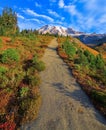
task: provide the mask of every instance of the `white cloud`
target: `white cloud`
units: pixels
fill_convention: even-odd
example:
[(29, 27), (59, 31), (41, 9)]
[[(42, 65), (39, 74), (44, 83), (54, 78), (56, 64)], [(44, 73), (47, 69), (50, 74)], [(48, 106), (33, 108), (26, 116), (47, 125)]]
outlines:
[(65, 18), (66, 17), (61, 17), (62, 22)]
[(21, 19), (25, 19), (24, 16), (23, 16), (18, 13), (17, 12), (17, 17)]
[(39, 3), (35, 2), (35, 6), (38, 7), (42, 7)]
[(77, 10), (75, 5), (67, 5), (69, 6), (64, 6), (64, 10), (65, 8), (70, 14), (71, 15), (75, 15), (79, 17), (81, 15)]
[[(94, 31), (98, 33), (99, 32), (106, 32), (106, 5), (106, 1), (104, 0), (68, 0), (70, 2), (66, 2), (65, 0), (48, 0), (52, 3), (49, 4), (53, 5), (49, 7), (51, 8), (47, 10), (48, 9), (44, 10), (42, 7), (43, 11), (47, 11), (46, 14), (41, 14), (41, 12), (36, 13), (38, 12), (35, 11), (30, 9), (24, 9), (24, 11), (23, 12), (22, 8), (16, 8), (20, 10), (20, 13), (17, 15), (20, 21), (25, 21), (25, 24), (23, 23), (26, 27), (28, 25), (30, 26), (25, 28), (29, 28), (31, 27), (35, 28), (37, 24), (37, 26), (41, 26), (45, 24), (49, 24), (67, 26), (71, 26), (76, 29), (80, 31), (90, 32)], [(40, 1), (36, 2), (35, 0), (34, 2), (36, 7), (40, 7), (39, 8), (44, 6), (40, 4)], [(58, 11), (59, 13), (59, 14), (55, 11), (53, 10), (52, 6), (54, 7), (55, 5), (59, 7)], [(24, 18), (27, 16), (28, 14), (29, 15), (29, 19)], [(58, 15), (60, 14), (62, 15), (63, 12), (64, 17), (60, 16)], [(20, 15), (24, 12), (26, 14), (24, 14)], [(22, 28), (22, 23), (20, 23), (20, 24)], [(82, 8), (79, 8), (79, 4), (80, 6)], [(68, 21), (68, 23), (64, 23), (67, 21)], [(67, 14), (68, 12), (68, 16)], [(69, 15), (70, 13), (70, 17)], [(43, 17), (43, 21), (42, 19)], [(59, 12), (60, 11), (62, 12)]]
[[(70, 2), (67, 6), (64, 2), (64, 0), (60, 0), (58, 4), (59, 4), (59, 7), (64, 9), (65, 10), (70, 13), (71, 16), (74, 15), (78, 16), (76, 17), (81, 17), (81, 16), (80, 12), (76, 9), (76, 5), (71, 3)], [(72, 1), (74, 2), (78, 1), (76, 0)]]
[(32, 29), (36, 28), (36, 24), (33, 24), (35, 23), (28, 21), (30, 22), (26, 21), (22, 22), (23, 21), (18, 21), (18, 24), (20, 28), (20, 30), (27, 29)]
[(27, 14), (35, 17), (39, 17), (49, 20), (51, 22), (55, 21), (50, 17), (46, 15), (39, 14), (32, 10), (28, 9), (24, 10), (23, 11)]
[(102, 24), (105, 23), (106, 25), (106, 14), (103, 14), (98, 21), (98, 22)]
[[(91, 1), (85, 0), (80, 0), (81, 3), (83, 3), (84, 9), (86, 12), (85, 16), (87, 17), (84, 17), (84, 12), (83, 15), (82, 24), (83, 28), (84, 30), (84, 28), (88, 30), (93, 29), (98, 32), (102, 32), (106, 26), (106, 8), (105, 4), (106, 6), (106, 1), (104, 0), (89, 0)], [(105, 30), (104, 32), (106, 32)]]
[(30, 19), (26, 19), (26, 21), (33, 21), (39, 23), (39, 24), (44, 23), (44, 22), (38, 19), (34, 18)]
[(59, 4), (58, 2), (59, 8), (63, 8), (65, 4), (64, 5), (64, 0), (59, 0)]
[[(65, 11), (67, 11), (70, 15), (70, 25), (79, 30), (84, 30), (88, 32), (93, 29), (98, 31), (101, 26), (106, 26), (106, 10), (105, 6), (106, 4), (103, 5), (104, 1), (103, 3), (104, 0), (89, 0), (91, 1), (85, 0), (74, 0), (70, 3), (65, 4), (65, 1), (64, 0), (60, 0), (58, 4), (60, 8), (61, 8)], [(82, 4), (82, 10), (79, 9), (76, 3), (78, 3)]]
[(40, 20), (33, 18), (35, 19), (29, 19), (29, 21), (34, 21), (38, 23), (42, 23), (41, 22)]
[(103, 12), (101, 13), (105, 12), (106, 14), (106, 8), (105, 4), (106, 6), (106, 1), (104, 0), (89, 0), (91, 1), (87, 0), (81, 0), (81, 2), (85, 5), (85, 9), (93, 13), (99, 13)]
[(67, 23), (66, 22), (62, 22), (62, 21), (57, 20), (53, 23), (52, 24), (56, 26), (60, 26), (67, 27)]
[(18, 24), (20, 28), (20, 30), (25, 29), (36, 29), (46, 24), (42, 21), (38, 19), (34, 19), (36, 18), (32, 19), (23, 19), (25, 20), (22, 19), (18, 20)]
[(49, 9), (48, 8), (48, 13), (56, 17), (60, 17), (59, 14), (54, 11), (53, 11)]

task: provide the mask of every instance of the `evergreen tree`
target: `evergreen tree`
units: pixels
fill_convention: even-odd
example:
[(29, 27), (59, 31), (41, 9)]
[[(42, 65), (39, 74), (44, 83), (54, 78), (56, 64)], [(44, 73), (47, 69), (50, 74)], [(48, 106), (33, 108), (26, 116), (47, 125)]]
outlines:
[(96, 65), (97, 69), (104, 69), (105, 65), (104, 61), (101, 55), (100, 54), (96, 56)]
[(5, 33), (5, 35), (17, 33), (16, 32), (18, 28), (17, 21), (17, 16), (15, 12), (12, 12), (14, 11), (10, 8), (7, 8), (7, 7), (3, 9), (2, 14), (0, 17), (0, 35), (4, 35)]

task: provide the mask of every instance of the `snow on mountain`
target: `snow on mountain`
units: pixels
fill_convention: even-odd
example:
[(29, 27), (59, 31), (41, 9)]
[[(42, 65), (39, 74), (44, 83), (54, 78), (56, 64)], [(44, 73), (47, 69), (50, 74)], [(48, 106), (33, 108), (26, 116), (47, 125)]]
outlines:
[(68, 28), (57, 26), (46, 25), (44, 26), (39, 29), (38, 30), (39, 33), (44, 34), (48, 33), (51, 34), (56, 34), (64, 36), (70, 35), (73, 34), (71, 35), (81, 34), (81, 32), (78, 32), (72, 29), (73, 28)]
[(68, 28), (57, 26), (46, 25), (44, 26), (39, 29), (38, 30), (39, 33), (44, 34), (48, 33), (51, 34), (56, 34), (64, 36), (70, 36), (80, 39), (80, 41), (81, 41), (86, 44), (98, 44), (96, 45), (101, 44), (106, 42), (106, 34), (96, 34), (92, 33), (94, 34), (89, 34), (82, 32), (75, 31), (75, 30), (71, 28)]
[(39, 33), (44, 34), (48, 33), (51, 34), (55, 34), (67, 36), (67, 31), (66, 33), (67, 28), (56, 26), (46, 25), (44, 26), (38, 30)]

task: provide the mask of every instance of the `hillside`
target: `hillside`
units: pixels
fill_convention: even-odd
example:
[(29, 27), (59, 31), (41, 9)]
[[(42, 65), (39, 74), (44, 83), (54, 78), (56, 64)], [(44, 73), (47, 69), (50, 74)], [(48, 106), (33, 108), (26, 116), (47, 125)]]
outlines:
[(104, 43), (100, 45), (95, 47), (94, 49), (101, 53), (106, 60), (106, 43)]
[(82, 44), (79, 40), (72, 38), (67, 38), (63, 37), (65, 38), (58, 38), (59, 45), (58, 48), (58, 52), (61, 58), (63, 58), (66, 63), (68, 64), (71, 69), (73, 74), (77, 80), (77, 81), (82, 87), (85, 92), (89, 95), (93, 102), (100, 111), (106, 115), (106, 60), (96, 51)]
[(24, 123), (37, 118), (38, 113), (41, 103), (41, 96), (39, 91), (39, 87), (38, 87), (41, 81), (40, 82), (39, 72), (44, 70), (45, 68), (45, 64), (41, 61), (41, 57), (43, 56), (45, 49), (49, 42), (51, 41), (52, 37), (48, 36), (36, 35), (32, 33), (33, 34), (26, 34), (26, 36), (22, 34), (20, 34), (20, 36), (13, 37), (1, 36), (0, 39), (0, 128), (4, 128), (8, 127), (9, 128), (14, 128), (16, 125), (16, 129), (20, 125)]
[(71, 36), (75, 38), (77, 38), (82, 42), (86, 44), (91, 47), (93, 47), (97, 46), (106, 42), (106, 34), (99, 34), (93, 33), (89, 34), (84, 32), (76, 31), (75, 29), (71, 28), (68, 27), (68, 28), (60, 26), (46, 25), (38, 29), (38, 32), (41, 34), (50, 34), (62, 36)]
[[(87, 94), (90, 98), (92, 102), (101, 113), (106, 116), (106, 60), (104, 59), (105, 51), (105, 44), (104, 44), (95, 50), (87, 46), (77, 39), (70, 36), (79, 36), (83, 34), (83, 32), (78, 32), (71, 28), (66, 28), (58, 26), (44, 26), (39, 30), (25, 29), (20, 31), (18, 24), (18, 20), (17, 16), (23, 19), (25, 18), (18, 14), (17, 14), (10, 8), (5, 7), (3, 11), (0, 16), (0, 129), (5, 130), (13, 130), (18, 129), (25, 124), (29, 124), (30, 121), (32, 130), (33, 128), (32, 122), (35, 120), (34, 124), (36, 125), (34, 129), (41, 130), (56, 130), (61, 130), (63, 127), (63, 130), (77, 129), (82, 130), (89, 129), (93, 129), (95, 125), (95, 130), (106, 130), (106, 125), (105, 127), (106, 122), (104, 118), (96, 110), (91, 103), (86, 95)], [(30, 13), (50, 20), (50, 18), (43, 15), (38, 15), (32, 11), (28, 9)], [(42, 76), (41, 71), (45, 71)], [(39, 110), (41, 110), (40, 117), (39, 116)], [(66, 62), (64, 64), (63, 60)], [(85, 93), (81, 90), (83, 89)]]
[(84, 34), (77, 36), (73, 36), (79, 39), (84, 43), (88, 45), (97, 46), (104, 43), (105, 41), (106, 43), (106, 34)]
[(49, 45), (45, 52), (45, 54), (42, 59), (46, 64), (47, 68), (42, 72), (41, 73), (42, 84), (40, 85), (42, 98), (42, 105), (39, 114), (38, 118), (32, 122), (30, 122), (26, 124), (21, 127), (21, 130), (27, 129), (40, 130), (86, 130), (84, 129), (91, 130), (105, 130), (106, 128), (106, 124), (105, 126), (106, 121), (98, 112), (93, 106), (89, 100), (87, 96), (76, 81), (68, 67), (66, 63), (61, 59), (57, 53), (57, 51), (58, 43), (56, 38), (54, 38)]
[[(87, 50), (92, 53), (92, 54), (96, 56), (96, 55), (101, 54), (104, 59), (106, 59), (106, 43), (104, 43), (100, 45), (96, 45), (96, 46), (92, 44), (88, 45), (90, 44), (85, 44), (76, 38), (75, 39), (74, 37), (73, 42), (77, 43), (79, 44), (77, 44), (79, 48), (81, 48), (85, 50)], [(95, 47), (94, 48), (94, 46), (95, 46)]]
[(76, 38), (72, 38), (71, 36), (72, 41), (76, 43), (77, 43), (78, 47), (83, 49), (86, 50), (90, 51), (94, 56), (95, 54), (95, 56), (99, 54), (99, 52), (94, 49), (93, 49), (85, 44), (81, 42), (81, 41)]

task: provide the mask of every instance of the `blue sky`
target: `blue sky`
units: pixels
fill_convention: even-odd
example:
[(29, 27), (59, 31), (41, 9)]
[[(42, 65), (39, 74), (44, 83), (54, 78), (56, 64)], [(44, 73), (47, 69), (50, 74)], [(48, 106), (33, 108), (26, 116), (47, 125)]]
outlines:
[(18, 24), (21, 30), (22, 29), (37, 29), (47, 24), (53, 25), (57, 25), (67, 27), (71, 27), (75, 29), (76, 30), (91, 33), (95, 32), (98, 33), (106, 33), (106, 0), (1, 0), (0, 3), (0, 13), (1, 13), (3, 8), (6, 7), (10, 7), (15, 11), (16, 11), (18, 18)]

